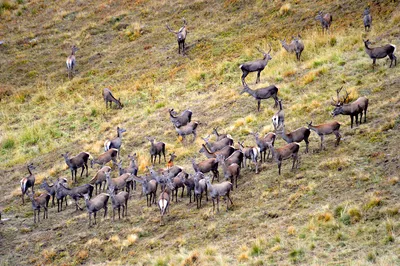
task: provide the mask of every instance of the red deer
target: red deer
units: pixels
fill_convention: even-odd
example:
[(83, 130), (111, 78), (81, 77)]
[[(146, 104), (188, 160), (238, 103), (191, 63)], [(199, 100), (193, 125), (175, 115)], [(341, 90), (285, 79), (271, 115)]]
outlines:
[(271, 85), (267, 87), (254, 90), (251, 89), (245, 84), (243, 89), (240, 94), (242, 94), (246, 92), (256, 99), (258, 105), (257, 109), (259, 113), (260, 109), (260, 106), (261, 100), (265, 99), (269, 99), (271, 97), (273, 98), (275, 102), (274, 107), (278, 107), (278, 96), (277, 98), (278, 89), (275, 85)]
[(71, 55), (68, 56), (66, 60), (66, 62), (68, 73), (68, 77), (71, 79), (74, 74), (76, 63), (75, 52), (79, 50), (74, 44), (71, 48)]
[(293, 157), (293, 161), (292, 170), (295, 169), (295, 164), (297, 169), (298, 165), (298, 152), (300, 147), (300, 143), (291, 143), (287, 144), (281, 148), (275, 149), (271, 142), (267, 142), (267, 144), (272, 152), (272, 156), (277, 163), (278, 165), (278, 172), (280, 176), (281, 174), (281, 169), (282, 161)]
[(328, 32), (330, 29), (330, 27), (333, 20), (332, 17), (332, 15), (328, 13), (324, 14), (320, 11), (319, 10), (318, 14), (315, 19), (320, 21), (321, 23), (323, 34), (325, 30), (325, 32)]
[(325, 134), (326, 135), (327, 135), (334, 133), (336, 137), (336, 141), (335, 146), (338, 146), (340, 142), (341, 136), (340, 132), (339, 131), (340, 127), (340, 123), (336, 121), (330, 122), (323, 124), (313, 126), (312, 121), (309, 123), (307, 123), (308, 128), (313, 131), (317, 133), (320, 137), (321, 139), (321, 143), (320, 150), (324, 149), (323, 148), (323, 143)]
[(251, 72), (257, 72), (256, 84), (261, 81), (260, 80), (260, 74), (264, 69), (272, 58), (270, 55), (270, 53), (272, 49), (270, 45), (269, 44), (270, 49), (269, 49), (268, 53), (266, 53), (259, 48), (258, 47), (256, 48), (259, 52), (263, 54), (263, 59), (258, 60), (244, 63), (239, 66), (243, 73), (241, 78), (243, 86), (247, 85), (246, 84), (245, 79), (247, 75)]
[(183, 19), (183, 26), (177, 32), (172, 30), (166, 23), (166, 26), (168, 30), (168, 31), (176, 35), (177, 40), (178, 44), (178, 54), (180, 54), (182, 49), (182, 54), (185, 55), (185, 41), (187, 33), (186, 27), (187, 23), (184, 17)]
[(365, 50), (366, 52), (370, 57), (373, 61), (373, 68), (375, 67), (376, 63), (376, 59), (381, 59), (386, 57), (387, 56), (390, 58), (391, 62), (389, 68), (391, 68), (394, 60), (394, 66), (398, 65), (397, 64), (397, 57), (393, 54), (396, 50), (396, 46), (392, 44), (387, 44), (381, 47), (378, 47), (372, 48), (368, 46), (371, 44), (369, 40), (365, 40), (367, 41), (363, 41), (365, 46)]

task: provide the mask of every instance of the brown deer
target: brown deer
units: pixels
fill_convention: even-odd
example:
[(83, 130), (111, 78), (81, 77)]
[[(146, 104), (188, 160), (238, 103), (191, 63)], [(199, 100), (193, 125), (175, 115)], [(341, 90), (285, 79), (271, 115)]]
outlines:
[(248, 158), (250, 160), (249, 164), (250, 170), (251, 168), (251, 163), (254, 163), (255, 165), (255, 169), (256, 175), (258, 172), (258, 161), (259, 151), (258, 147), (245, 147), (243, 143), (244, 142), (238, 142), (239, 146), (239, 148), (242, 152), (244, 157), (243, 158), (243, 166), (246, 167), (246, 162)]
[(370, 31), (370, 30), (372, 23), (372, 16), (371, 16), (369, 7), (365, 8), (365, 9), (363, 13), (363, 21), (365, 29), (365, 31)]
[(174, 126), (178, 128), (182, 126), (184, 126), (190, 122), (191, 122), (192, 112), (191, 110), (186, 110), (184, 111), (178, 116), (174, 109), (169, 109), (170, 119)]
[(212, 133), (216, 135), (217, 139), (217, 141), (218, 141), (227, 137), (230, 137), (229, 134), (219, 134), (217, 130), (218, 130), (218, 127), (214, 128), (213, 127), (213, 131)]
[[(266, 134), (263, 138), (260, 138), (258, 132), (254, 133), (251, 133), (255, 138), (256, 143), (259, 149), (260, 155), (260, 160), (261, 164), (264, 160), (265, 163), (267, 158), (268, 159), (270, 154), (270, 150), (268, 147), (267, 142), (272, 142), (272, 145), (274, 145), (276, 137), (276, 134), (271, 132)], [(266, 152), (268, 148), (268, 154), (266, 157)]]
[(340, 114), (345, 115), (349, 115), (351, 119), (351, 128), (353, 128), (353, 120), (355, 116), (356, 123), (357, 127), (359, 125), (358, 118), (359, 113), (360, 115), (360, 125), (362, 122), (363, 112), (364, 114), (364, 123), (366, 123), (366, 115), (368, 107), (368, 102), (369, 102), (368, 98), (364, 97), (360, 97), (355, 101), (349, 104), (345, 104), (348, 100), (349, 93), (345, 90), (345, 95), (342, 100), (340, 100), (339, 95), (343, 87), (337, 90), (337, 101), (333, 101), (331, 105), (336, 106), (331, 114), (334, 117)]
[(177, 32), (172, 30), (168, 25), (167, 23), (166, 26), (168, 30), (168, 31), (176, 35), (177, 40), (178, 44), (178, 54), (180, 54), (182, 49), (182, 54), (185, 55), (185, 42), (187, 34), (187, 32), (186, 27), (187, 23), (184, 17), (183, 20), (183, 26)]
[(90, 157), (90, 154), (86, 152), (82, 152), (75, 156), (70, 158), (69, 155), (71, 154), (68, 152), (64, 153), (66, 154), (61, 154), (61, 155), (70, 169), (72, 177), (73, 182), (77, 184), (77, 169), (82, 167), (82, 171), (80, 177), (82, 178), (83, 173), (86, 168), (86, 177), (88, 177), (88, 166), (87, 164)]
[(204, 143), (203, 145), (202, 143), (202, 147), (199, 151), (199, 153), (204, 153), (207, 158), (217, 158), (215, 157), (219, 154), (225, 155), (223, 156), (228, 157), (233, 153), (234, 153), (235, 149), (233, 146), (226, 146), (220, 150), (215, 152), (211, 152)]
[(118, 109), (122, 109), (123, 108), (123, 104), (121, 103), (120, 98), (118, 99), (115, 98), (112, 94), (109, 88), (104, 88), (102, 95), (103, 95), (103, 98), (106, 104), (106, 110), (108, 107), (108, 103), (110, 103), (110, 108), (112, 107), (112, 103), (113, 101), (116, 105), (117, 110)]
[(201, 138), (205, 141), (207, 147), (210, 151), (211, 152), (215, 152), (220, 150), (226, 147), (226, 146), (230, 146), (233, 145), (233, 140), (231, 137), (227, 137), (217, 141), (213, 143), (209, 141), (210, 137), (210, 135), (205, 138)]
[[(236, 163), (229, 164), (225, 161), (225, 157), (222, 155), (218, 155), (216, 159), (217, 159), (217, 161), (222, 167), (225, 179), (230, 179), (231, 184), (235, 184), (236, 188), (237, 188), (238, 184), (238, 180), (240, 173), (240, 166)], [(232, 185), (232, 189), (233, 191), (233, 187)]]
[(281, 130), (277, 132), (287, 143), (291, 143), (296, 142), (298, 143), (304, 140), (304, 141), (306, 144), (305, 154), (306, 153), (308, 153), (309, 147), (309, 141), (308, 139), (311, 132), (310, 133), (310, 129), (303, 127), (301, 127), (291, 132), (287, 133), (285, 131), (285, 127), (283, 124)]
[(66, 60), (67, 69), (68, 73), (68, 78), (71, 79), (74, 74), (76, 63), (75, 52), (79, 50), (77, 46), (73, 45), (71, 48), (71, 55), (68, 56)]
[(117, 163), (118, 150), (114, 148), (112, 148), (97, 157), (96, 160), (94, 157), (91, 161), (91, 168), (94, 168), (94, 165), (97, 164), (101, 165), (102, 168), (105, 164), (106, 164), (111, 161), (116, 165)]
[(206, 160), (196, 163), (194, 159), (192, 158), (191, 160), (193, 168), (195, 171), (196, 172), (200, 172), (205, 173), (212, 172), (213, 174), (213, 182), (216, 177), (218, 181), (219, 179), (218, 163), (216, 159), (217, 158), (210, 158)]
[(258, 47), (256, 48), (259, 52), (263, 54), (263, 59), (258, 60), (244, 63), (239, 66), (239, 67), (242, 71), (242, 78), (241, 76), (243, 86), (247, 85), (246, 84), (245, 79), (250, 72), (257, 72), (256, 84), (261, 81), (260, 80), (260, 74), (264, 69), (272, 58), (270, 55), (270, 53), (272, 49), (270, 45), (269, 44), (270, 49), (269, 49), (268, 53), (266, 53), (259, 48)]
[(375, 67), (376, 63), (376, 59), (381, 59), (386, 57), (387, 56), (390, 58), (391, 62), (389, 68), (391, 68), (394, 61), (394, 66), (398, 65), (397, 64), (397, 57), (393, 54), (396, 50), (396, 46), (392, 44), (387, 44), (381, 47), (370, 48), (372, 47), (368, 46), (372, 43), (368, 40), (363, 41), (365, 46), (365, 50), (366, 52), (370, 57), (373, 61), (373, 68)]
[(278, 96), (277, 98), (278, 89), (275, 85), (271, 85), (267, 87), (254, 90), (250, 89), (247, 85), (248, 84), (244, 84), (244, 88), (243, 89), (240, 93), (241, 94), (245, 93), (245, 92), (249, 94), (257, 100), (258, 108), (257, 106), (258, 113), (260, 110), (260, 106), (261, 100), (268, 99), (272, 97), (274, 99), (275, 103), (274, 107), (278, 107)]
[(165, 163), (166, 162), (165, 151), (165, 143), (163, 142), (154, 142), (157, 140), (153, 137), (146, 137), (146, 138), (151, 144), (150, 152), (151, 158), (151, 164), (155, 165), (157, 156), (159, 156), (159, 164), (161, 159), (161, 154), (163, 154), (164, 158)]
[(317, 17), (316, 15), (315, 19), (320, 21), (321, 23), (323, 34), (325, 30), (325, 32), (329, 32), (330, 31), (330, 27), (333, 20), (332, 15), (328, 13), (324, 14), (323, 15), (322, 11), (319, 11)]
[(42, 208), (44, 209), (43, 218), (44, 219), (48, 218), (48, 204), (51, 196), (47, 193), (43, 193), (39, 196), (35, 197), (34, 194), (35, 193), (27, 193), (27, 194), (31, 200), (32, 204), (32, 208), (34, 211), (34, 223), (36, 223), (36, 215), (38, 218), (38, 222), (40, 222), (40, 209)]
[(279, 105), (279, 109), (274, 115), (272, 118), (272, 121), (275, 131), (284, 124), (284, 113), (282, 104), (282, 100), (280, 98), (278, 101)]
[(292, 170), (295, 169), (295, 164), (297, 169), (298, 165), (298, 152), (300, 147), (300, 143), (291, 143), (287, 144), (281, 148), (275, 149), (271, 142), (267, 142), (267, 144), (272, 152), (272, 156), (277, 163), (278, 165), (278, 172), (280, 176), (281, 174), (281, 169), (282, 161), (293, 157), (293, 161)]
[(295, 52), (297, 61), (300, 61), (301, 54), (304, 49), (304, 45), (300, 39), (300, 35), (297, 36), (299, 37), (293, 37), (293, 39), (291, 43), (289, 44), (286, 43), (286, 39), (282, 40), (281, 42), (282, 46), (287, 52), (291, 53)]
[(321, 139), (321, 143), (320, 150), (322, 150), (324, 145), (323, 144), (325, 135), (328, 135), (333, 133), (336, 137), (336, 141), (335, 146), (338, 146), (340, 142), (341, 136), (340, 132), (339, 131), (340, 127), (340, 123), (336, 121), (326, 123), (318, 125), (312, 126), (312, 121), (309, 123), (307, 123), (308, 128), (313, 131), (317, 133), (319, 135)]
[(34, 194), (35, 175), (33, 175), (32, 170), (36, 169), (36, 168), (32, 163), (27, 166), (27, 167), (29, 174), (28, 176), (22, 179), (21, 178), (20, 184), (22, 195), (22, 204), (24, 204), (24, 196), (27, 192), (29, 188), (31, 188), (31, 192)]

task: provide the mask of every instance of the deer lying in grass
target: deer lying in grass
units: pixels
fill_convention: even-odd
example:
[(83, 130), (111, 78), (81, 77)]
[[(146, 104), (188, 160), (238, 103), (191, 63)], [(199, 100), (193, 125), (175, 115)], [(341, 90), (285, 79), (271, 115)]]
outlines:
[(246, 85), (245, 79), (250, 72), (257, 72), (256, 84), (261, 81), (260, 80), (260, 74), (264, 69), (272, 58), (270, 54), (270, 53), (272, 49), (270, 45), (269, 44), (270, 49), (269, 49), (268, 53), (266, 53), (259, 48), (258, 47), (256, 48), (259, 52), (263, 54), (263, 59), (258, 60), (244, 63), (239, 66), (239, 67), (242, 71), (242, 78), (241, 76), (243, 86), (247, 86)]
[(330, 27), (333, 20), (332, 15), (328, 13), (324, 14), (321, 12), (323, 11), (319, 11), (317, 17), (316, 15), (315, 19), (320, 21), (321, 22), (322, 30), (323, 34), (325, 30), (325, 32), (329, 32), (330, 31)]
[(192, 112), (191, 110), (186, 110), (184, 111), (178, 116), (174, 109), (169, 109), (170, 119), (174, 126), (178, 128), (186, 125), (190, 122), (191, 122)]
[[(255, 138), (256, 143), (259, 149), (260, 155), (260, 160), (261, 164), (264, 160), (265, 163), (267, 158), (268, 159), (270, 154), (270, 150), (268, 147), (267, 142), (272, 142), (272, 144), (273, 146), (276, 138), (276, 134), (271, 132), (267, 134), (262, 138), (260, 138), (258, 133), (257, 132), (255, 133), (251, 133)], [(266, 158), (266, 152), (268, 148), (268, 155)]]
[(35, 175), (33, 175), (32, 170), (36, 169), (36, 168), (32, 163), (27, 166), (27, 167), (29, 174), (28, 176), (22, 179), (21, 178), (20, 184), (22, 195), (22, 204), (24, 204), (24, 196), (27, 192), (29, 188), (31, 188), (31, 192), (34, 194)]
[[(95, 185), (96, 193), (97, 196), (98, 192), (98, 185), (99, 187), (99, 191), (101, 191), (103, 186), (103, 191), (105, 190), (106, 184), (106, 173), (110, 173), (111, 172), (111, 168), (108, 166), (103, 166), (89, 182), (89, 184), (94, 185)], [(104, 183), (104, 187), (103, 184), (103, 182)]]
[(331, 105), (336, 106), (331, 114), (334, 117), (340, 114), (345, 115), (349, 115), (351, 119), (351, 128), (353, 128), (353, 120), (355, 116), (356, 123), (357, 127), (359, 125), (358, 118), (359, 113), (360, 115), (360, 124), (362, 123), (363, 111), (364, 113), (364, 123), (366, 123), (366, 115), (368, 107), (368, 98), (364, 97), (360, 97), (355, 101), (349, 104), (345, 104), (348, 100), (349, 93), (345, 90), (345, 95), (341, 101), (339, 95), (343, 87), (337, 90), (337, 101), (333, 101)]
[(75, 187), (71, 189), (64, 186), (64, 183), (57, 183), (56, 188), (58, 192), (66, 196), (67, 195), (69, 196), (75, 201), (76, 211), (79, 209), (79, 210), (83, 210), (78, 204), (78, 199), (83, 198), (83, 194), (87, 194), (91, 197), (92, 197), (94, 186), (90, 184), (85, 184), (81, 186)]
[(60, 178), (56, 180), (57, 181), (52, 184), (54, 185), (49, 185), (46, 178), (44, 179), (43, 179), (42, 183), (40, 186), (41, 189), (45, 189), (47, 192), (52, 198), (52, 207), (56, 206), (55, 205), (55, 201), (56, 187), (57, 182), (66, 183), (67, 183), (67, 179), (65, 178)]
[(252, 146), (254, 147), (245, 147), (243, 144), (243, 142), (238, 142), (240, 151), (242, 151), (244, 157), (243, 160), (243, 165), (245, 168), (247, 163), (246, 162), (248, 158), (249, 160), (249, 166), (251, 170), (251, 163), (254, 163), (255, 165), (255, 169), (256, 175), (258, 172), (258, 164), (259, 148)]
[(207, 188), (206, 180), (204, 178), (204, 174), (200, 172), (196, 172), (193, 178), (194, 182), (194, 191), (196, 202), (197, 209), (201, 208), (201, 203), (203, 195), (203, 193), (205, 193), (206, 199), (206, 201), (208, 201)]
[[(217, 139), (217, 141), (221, 140), (225, 138), (230, 137), (230, 135), (228, 134), (219, 134), (217, 130), (218, 130), (218, 127), (214, 128), (213, 129), (212, 134), (215, 134)], [(234, 143), (230, 144), (233, 145), (233, 144)]]
[(122, 133), (126, 132), (126, 129), (121, 128), (117, 127), (117, 137), (111, 140), (106, 140), (104, 144), (104, 148), (105, 152), (111, 149), (112, 148), (114, 148), (118, 150), (118, 158), (120, 158), (120, 150), (122, 143)]
[(308, 128), (313, 131), (317, 133), (320, 137), (321, 139), (321, 143), (320, 150), (322, 150), (324, 146), (323, 144), (325, 135), (328, 135), (333, 133), (336, 137), (336, 141), (335, 146), (338, 146), (340, 142), (341, 136), (341, 135), (339, 131), (340, 127), (340, 123), (336, 121), (331, 122), (323, 124), (312, 126), (312, 121), (309, 123), (307, 123)]
[(301, 54), (304, 49), (304, 45), (300, 39), (300, 35), (297, 36), (299, 37), (293, 37), (293, 39), (291, 43), (289, 44), (286, 43), (286, 39), (285, 39), (281, 41), (282, 46), (287, 52), (292, 53), (294, 52), (296, 54), (296, 58), (299, 62), (300, 60)]
[(80, 177), (82, 178), (83, 173), (86, 167), (86, 177), (88, 177), (88, 164), (87, 164), (90, 157), (90, 154), (86, 152), (82, 152), (77, 155), (73, 157), (69, 158), (70, 153), (66, 152), (65, 154), (61, 154), (69, 168), (71, 172), (72, 177), (72, 181), (77, 184), (77, 169), (82, 167), (82, 171)]
[[(224, 176), (227, 181), (228, 178), (233, 185), (234, 183), (237, 189), (238, 183), (237, 185), (239, 174), (240, 176), (240, 166), (236, 163), (228, 164), (230, 163), (225, 161), (225, 157), (221, 155), (217, 155), (217, 161), (221, 166), (223, 170)], [(232, 189), (233, 191), (233, 187), (232, 185)]]
[(153, 137), (146, 137), (146, 138), (151, 144), (150, 152), (151, 158), (151, 164), (154, 165), (156, 161), (156, 157), (159, 156), (159, 164), (161, 159), (161, 154), (163, 154), (164, 158), (165, 163), (166, 162), (165, 153), (165, 143), (163, 142), (155, 142), (155, 138)]
[(278, 103), (278, 96), (277, 98), (278, 89), (275, 85), (271, 85), (267, 87), (254, 90), (251, 89), (245, 84), (243, 89), (240, 94), (242, 94), (246, 92), (256, 99), (258, 108), (257, 106), (258, 113), (260, 110), (260, 106), (261, 100), (265, 99), (265, 100), (270, 98), (271, 97), (273, 98), (275, 102), (274, 107), (277, 107)]
[(108, 103), (110, 103), (110, 108), (112, 108), (112, 103), (114, 102), (116, 104), (116, 108), (118, 109), (122, 109), (123, 108), (123, 104), (121, 103), (120, 98), (116, 99), (113, 95), (110, 89), (106, 88), (105, 87), (102, 94), (103, 96), (103, 98), (106, 104), (106, 109), (108, 109)]
[(267, 144), (271, 150), (273, 159), (277, 162), (278, 166), (278, 172), (280, 176), (281, 174), (281, 169), (282, 161), (293, 157), (293, 161), (292, 170), (298, 167), (298, 152), (300, 148), (300, 144), (298, 143), (291, 143), (287, 144), (281, 148), (275, 149), (272, 143), (273, 142), (267, 142)]
[(99, 164), (102, 167), (106, 164), (111, 161), (114, 163), (112, 164), (117, 164), (118, 149), (112, 148), (97, 157), (96, 160), (94, 157), (91, 161), (91, 168), (95, 168), (94, 167), (95, 164)]
[(233, 203), (230, 197), (230, 192), (233, 188), (233, 186), (231, 182), (225, 181), (221, 183), (213, 185), (211, 184), (210, 179), (207, 175), (205, 178), (207, 186), (207, 190), (208, 189), (210, 193), (210, 197), (212, 198), (213, 202), (213, 214), (215, 210), (215, 200), (217, 203), (217, 212), (219, 212), (219, 201), (220, 197), (227, 197), (229, 200), (227, 203), (227, 210), (228, 212), (228, 207), (229, 202), (230, 201), (232, 206), (234, 204)]
[(149, 181), (148, 180), (146, 177), (133, 177), (134, 180), (142, 184), (142, 190), (144, 195), (146, 195), (147, 205), (149, 207), (151, 207), (152, 203), (156, 203), (155, 199), (158, 185), (157, 181), (153, 179)]
[(213, 182), (215, 177), (216, 178), (219, 182), (218, 161), (214, 158), (210, 158), (201, 162), (198, 163), (197, 164), (193, 158), (191, 160), (193, 168), (195, 171), (196, 172), (206, 173), (211, 172), (213, 173)]
[(43, 215), (43, 219), (48, 219), (48, 203), (50, 199), (50, 195), (47, 193), (43, 193), (39, 196), (38, 197), (34, 197), (34, 193), (27, 193), (32, 203), (32, 208), (34, 212), (34, 223), (36, 223), (36, 215), (38, 218), (38, 222), (40, 222), (40, 210), (42, 207), (44, 211)]
[(363, 41), (365, 46), (365, 50), (366, 52), (370, 57), (373, 61), (373, 68), (375, 67), (376, 63), (376, 59), (381, 59), (386, 57), (387, 56), (390, 58), (391, 62), (389, 68), (391, 68), (394, 61), (394, 66), (398, 65), (397, 64), (397, 57), (393, 54), (396, 50), (396, 46), (392, 44), (387, 44), (381, 47), (370, 48), (372, 47), (368, 46), (372, 43), (368, 40)]
[(74, 75), (76, 63), (75, 52), (79, 50), (77, 46), (73, 45), (71, 48), (71, 55), (68, 56), (66, 60), (67, 69), (68, 73), (68, 78), (71, 79), (72, 79), (73, 75)]
[(178, 134), (178, 135), (182, 137), (182, 141), (184, 141), (186, 136), (189, 135), (193, 134), (192, 144), (195, 140), (197, 135), (197, 132), (196, 131), (199, 124), (199, 122), (190, 122), (184, 126), (178, 127), (180, 128), (175, 127), (175, 129)]
[(282, 103), (282, 99), (278, 100), (279, 105), (279, 109), (274, 115), (272, 118), (272, 121), (275, 131), (284, 124), (284, 113)]
[(91, 225), (91, 219), (93, 213), (94, 215), (94, 226), (96, 223), (96, 215), (99, 210), (104, 209), (104, 217), (106, 217), (108, 208), (108, 206), (107, 206), (110, 195), (105, 193), (102, 193), (90, 200), (90, 198), (89, 194), (83, 194), (83, 196), (85, 200), (86, 207), (89, 215), (89, 228)]
[(123, 210), (122, 213), (122, 217), (127, 216), (127, 205), (129, 197), (129, 193), (125, 191), (122, 191), (117, 194), (115, 194), (115, 186), (111, 185), (109, 187), (109, 191), (112, 202), (113, 212), (113, 221), (115, 221), (115, 209), (118, 209), (118, 214), (119, 220), (121, 219), (120, 212), (121, 206)]
[(213, 153), (222, 149), (226, 147), (226, 146), (230, 146), (234, 143), (232, 138), (231, 137), (227, 137), (213, 143), (209, 141), (210, 137), (210, 135), (205, 138), (201, 138), (204, 140), (207, 147), (209, 151)]
[(168, 25), (167, 23), (166, 26), (168, 30), (168, 31), (176, 35), (177, 40), (178, 44), (178, 54), (180, 54), (182, 49), (182, 54), (185, 55), (185, 41), (187, 33), (186, 27), (187, 23), (184, 17), (183, 19), (183, 26), (177, 32), (172, 30)]
[(363, 13), (363, 21), (365, 29), (365, 31), (370, 31), (371, 26), (372, 22), (372, 16), (371, 16), (369, 7), (365, 8), (365, 9)]
[(306, 153), (308, 153), (309, 144), (309, 140), (308, 140), (310, 133), (310, 129), (303, 127), (301, 127), (291, 132), (287, 133), (285, 131), (285, 127), (286, 126), (282, 125), (281, 130), (276, 132), (288, 143), (293, 143), (295, 142), (299, 143), (304, 140), (304, 141), (306, 144), (305, 154)]

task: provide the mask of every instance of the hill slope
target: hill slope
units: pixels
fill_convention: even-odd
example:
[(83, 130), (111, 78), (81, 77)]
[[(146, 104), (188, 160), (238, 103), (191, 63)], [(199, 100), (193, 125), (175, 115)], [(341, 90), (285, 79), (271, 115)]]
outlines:
[[(333, 26), (331, 35), (322, 35), (315, 17), (314, 1), (219, 1), (92, 1), (39, 1), (2, 1), (0, 5), (0, 39), (5, 41), (0, 47), (0, 92), (1, 102), (0, 161), (2, 218), (10, 219), (0, 225), (0, 252), (3, 264), (98, 264), (106, 261), (117, 264), (176, 265), (288, 264), (292, 263), (313, 264), (399, 264), (400, 203), (398, 132), (400, 121), (399, 67), (389, 69), (386, 59), (379, 61), (374, 71), (363, 47), (362, 39), (369, 38), (377, 46), (391, 42), (399, 47), (399, 5), (394, 1), (375, 1), (370, 5), (374, 21), (372, 31), (367, 34), (363, 32), (361, 14), (365, 4), (358, 1), (319, 1), (318, 8), (333, 13)], [(286, 127), (293, 130), (311, 120), (316, 124), (331, 120), (329, 103), (337, 88), (344, 86), (350, 93), (351, 100), (366, 95), (370, 101), (367, 123), (350, 130), (349, 117), (339, 117), (343, 139), (336, 149), (332, 135), (326, 137), (326, 150), (318, 153), (319, 139), (313, 132), (310, 139), (310, 154), (301, 154), (300, 170), (290, 172), (290, 161), (284, 162), (282, 176), (278, 176), (276, 163), (262, 164), (260, 175), (243, 168), (238, 189), (231, 194), (235, 205), (228, 211), (213, 215), (210, 201), (199, 211), (186, 197), (172, 206), (164, 227), (160, 227), (157, 207), (148, 208), (137, 190), (130, 201), (127, 219), (113, 223), (109, 217), (87, 230), (87, 212), (75, 212), (73, 206), (58, 214), (53, 207), (49, 212), (49, 219), (34, 226), (30, 204), (20, 205), (19, 180), (26, 175), (25, 163), (32, 162), (36, 165), (37, 188), (44, 177), (70, 176), (60, 154), (69, 150), (72, 154), (85, 150), (96, 156), (101, 153), (104, 140), (114, 135), (116, 126), (126, 127), (122, 156), (126, 164), (126, 154), (138, 153), (141, 175), (150, 161), (146, 136), (151, 135), (167, 143), (167, 151), (178, 154), (178, 163), (191, 173), (190, 157), (203, 158), (198, 152), (203, 141), (199, 138), (192, 144), (182, 145), (170, 123), (167, 110), (172, 107), (179, 111), (190, 107), (194, 119), (201, 122), (198, 130), (199, 136), (207, 136), (215, 126), (250, 145), (255, 145), (250, 132), (266, 133), (272, 130), (271, 117), (276, 111), (271, 100), (264, 101), (258, 114), (255, 100), (247, 95), (238, 95), (241, 89), (239, 64), (259, 58), (256, 46), (267, 48), (268, 42), (273, 46), (272, 59), (261, 75), (261, 84), (254, 85), (255, 73), (246, 77), (251, 89), (275, 83), (284, 102)], [(288, 38), (300, 32), (306, 47), (300, 63), (280, 48), (279, 39)], [(175, 29), (182, 25), (182, 16), (188, 21), (187, 56), (178, 56), (176, 39), (165, 29), (165, 22)], [(122, 110), (106, 110), (100, 93), (104, 87), (109, 87), (125, 106)], [(76, 76), (68, 81), (64, 62), (74, 43), (78, 46)], [(283, 146), (284, 141), (279, 137), (275, 147)]]

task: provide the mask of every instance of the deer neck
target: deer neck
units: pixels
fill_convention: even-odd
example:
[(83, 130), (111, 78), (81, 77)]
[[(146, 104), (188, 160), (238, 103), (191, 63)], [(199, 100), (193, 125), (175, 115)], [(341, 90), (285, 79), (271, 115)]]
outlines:
[(206, 154), (210, 155), (214, 155), (213, 154), (207, 147), (208, 146), (203, 144), (203, 148), (204, 148)]
[(28, 171), (30, 176), (32, 176), (32, 173), (30, 168), (28, 166)]
[(286, 133), (284, 127), (280, 133), (281, 137), (287, 142), (291, 141), (291, 139)]
[(245, 92), (246, 92), (251, 95), (251, 96), (256, 97), (256, 93), (255, 90), (249, 89), (251, 88), (246, 88)]
[(272, 157), (276, 159), (276, 151), (273, 145), (268, 145), (269, 148), (272, 154)]

